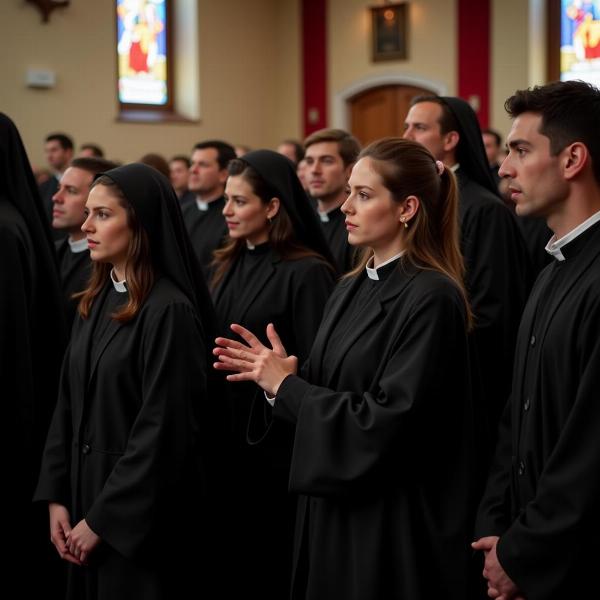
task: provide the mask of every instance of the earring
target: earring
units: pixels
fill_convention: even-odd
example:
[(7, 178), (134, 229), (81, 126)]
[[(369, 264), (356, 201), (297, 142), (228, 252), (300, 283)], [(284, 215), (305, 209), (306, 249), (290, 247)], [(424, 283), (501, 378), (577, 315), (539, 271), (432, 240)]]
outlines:
[(408, 227), (408, 224), (405, 217), (401, 217), (401, 219), (400, 219), (403, 224), (405, 229), (409, 228)]

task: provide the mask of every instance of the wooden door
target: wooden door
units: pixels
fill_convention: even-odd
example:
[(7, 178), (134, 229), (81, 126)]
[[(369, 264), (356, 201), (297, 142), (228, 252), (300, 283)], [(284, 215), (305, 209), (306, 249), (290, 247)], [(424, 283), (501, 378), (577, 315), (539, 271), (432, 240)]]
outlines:
[(364, 145), (382, 137), (391, 136), (402, 136), (404, 129), (404, 121), (409, 109), (412, 98), (422, 94), (434, 94), (429, 90), (412, 86), (396, 85), (388, 85), (370, 89), (355, 96), (348, 101), (351, 117), (351, 133)]

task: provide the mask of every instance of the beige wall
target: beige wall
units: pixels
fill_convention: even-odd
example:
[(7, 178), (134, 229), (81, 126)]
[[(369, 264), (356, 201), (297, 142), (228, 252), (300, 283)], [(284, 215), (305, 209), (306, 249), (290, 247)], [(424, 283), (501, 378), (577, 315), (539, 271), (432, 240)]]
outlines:
[[(93, 141), (105, 147), (111, 157), (126, 161), (138, 159), (145, 152), (158, 151), (167, 155), (189, 151), (194, 142), (211, 137), (220, 137), (235, 143), (245, 143), (255, 147), (273, 146), (283, 137), (300, 135), (299, 38), (297, 27), (299, 0), (208, 0), (199, 2), (200, 96), (200, 122), (191, 124), (135, 124), (118, 122), (114, 87), (116, 68), (114, 53), (115, 26), (113, 14), (113, 0), (76, 1), (67, 8), (54, 11), (49, 24), (42, 24), (38, 9), (20, 0), (2, 0), (0, 4), (1, 76), (0, 109), (16, 120), (33, 164), (43, 164), (42, 139), (50, 131), (63, 130), (72, 134), (77, 144)], [(57, 86), (49, 90), (28, 89), (24, 83), (26, 68), (52, 69), (57, 75)]]
[(528, 2), (523, 0), (492, 0), (491, 7), (491, 17), (492, 23), (491, 34), (491, 63), (492, 67), (490, 79), (490, 125), (506, 135), (510, 129), (510, 121), (504, 109), (504, 102), (515, 90), (528, 87), (529, 83), (529, 9)]
[[(159, 151), (167, 155), (188, 151), (196, 141), (214, 136), (257, 147), (273, 147), (284, 137), (302, 137), (301, 40), (301, 0), (198, 0), (198, 33), (200, 84), (200, 122), (181, 124), (131, 124), (116, 122), (113, 0), (75, 1), (67, 8), (54, 11), (49, 24), (42, 24), (38, 10), (22, 0), (1, 0), (0, 5), (0, 74), (3, 84), (0, 93), (0, 108), (17, 121), (33, 163), (43, 164), (42, 142), (44, 135), (53, 130), (65, 130), (74, 136), (77, 144), (93, 140), (104, 146), (112, 157), (132, 161), (148, 151)], [(333, 126), (341, 104), (339, 94), (366, 80), (379, 77), (403, 77), (424, 86), (429, 82), (449, 94), (456, 93), (457, 66), (456, 37), (456, 0), (411, 0), (408, 60), (371, 63), (369, 8), (376, 0), (328, 0), (328, 60), (329, 124)], [(510, 124), (504, 113), (503, 102), (515, 89), (529, 85), (541, 71), (539, 45), (531, 34), (537, 19), (531, 17), (531, 5), (543, 5), (542, 0), (492, 0), (492, 24), (491, 124), (506, 134)], [(50, 90), (35, 90), (24, 86), (26, 68), (46, 68), (57, 72), (57, 86)]]
[(330, 120), (335, 120), (336, 106), (335, 97), (364, 80), (376, 77), (403, 76), (414, 82), (420, 81), (423, 86), (429, 82), (450, 95), (455, 93), (457, 73), (456, 32), (456, 0), (411, 0), (409, 7), (408, 59), (371, 63), (370, 11), (369, 7), (380, 3), (369, 0), (329, 0), (328, 12), (329, 72)]

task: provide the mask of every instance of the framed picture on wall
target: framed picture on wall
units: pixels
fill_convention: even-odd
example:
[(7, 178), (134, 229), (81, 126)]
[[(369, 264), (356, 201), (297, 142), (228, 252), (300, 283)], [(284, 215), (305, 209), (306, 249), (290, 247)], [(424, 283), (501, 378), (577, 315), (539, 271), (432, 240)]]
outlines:
[(398, 3), (396, 4), (386, 4), (381, 6), (371, 7), (372, 49), (372, 61), (379, 61), (406, 59), (407, 55), (408, 3)]

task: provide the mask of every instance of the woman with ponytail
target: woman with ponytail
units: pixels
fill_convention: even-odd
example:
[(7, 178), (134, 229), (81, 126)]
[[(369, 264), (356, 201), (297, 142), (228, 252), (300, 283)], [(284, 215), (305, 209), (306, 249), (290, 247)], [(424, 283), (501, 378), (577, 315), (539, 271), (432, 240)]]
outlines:
[(350, 600), (402, 598), (418, 600), (467, 598), (474, 430), (468, 344), (471, 315), (463, 282), (463, 264), (459, 249), (456, 182), (453, 175), (420, 144), (393, 137), (375, 142), (362, 151), (350, 177), (348, 197), (343, 205), (350, 244), (363, 248), (363, 261), (338, 284), (329, 301), (310, 356), (298, 376), (296, 357), (288, 356), (272, 324), (267, 330), (271, 348), (262, 345), (250, 331), (236, 325), (246, 344), (218, 337), (215, 368), (232, 371), (229, 381), (256, 381), (273, 407), (273, 417), (294, 424), (295, 433), (289, 489), (299, 495), (291, 598), (313, 600), (325, 598)]

